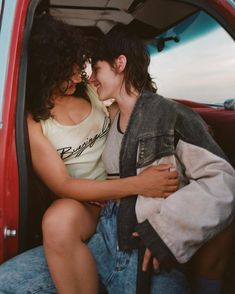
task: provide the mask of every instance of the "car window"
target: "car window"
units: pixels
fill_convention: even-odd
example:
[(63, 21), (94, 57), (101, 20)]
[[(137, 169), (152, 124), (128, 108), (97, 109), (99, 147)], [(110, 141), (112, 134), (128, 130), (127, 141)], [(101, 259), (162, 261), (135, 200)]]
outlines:
[[(181, 44), (180, 36), (178, 43), (173, 40), (167, 42), (171, 48), (166, 48), (159, 52), (156, 50), (151, 54), (150, 73), (158, 87), (158, 93), (167, 97), (179, 99), (186, 99), (198, 102), (213, 104), (222, 104), (227, 99), (231, 99), (235, 98), (235, 45), (234, 41), (226, 31), (208, 15), (202, 12), (204, 21), (206, 17), (209, 22), (214, 22), (213, 29), (209, 30), (198, 20), (196, 25), (190, 25), (186, 28), (184, 33), (196, 37), (187, 40)], [(202, 27), (205, 27), (204, 34), (202, 32)]]
[(4, 1), (0, 0), (0, 20), (1, 18), (2, 12), (2, 8), (3, 2)]
[(232, 5), (235, 9), (235, 1), (233, 0), (226, 0)]
[(1, 12), (0, 39), (0, 92), (0, 129), (2, 126), (2, 114), (4, 95), (4, 89), (5, 79), (7, 72), (8, 59), (10, 47), (10, 43), (11, 31), (14, 17), (14, 13), (16, 4), (16, 0), (7, 1), (1, 0), (0, 1)]

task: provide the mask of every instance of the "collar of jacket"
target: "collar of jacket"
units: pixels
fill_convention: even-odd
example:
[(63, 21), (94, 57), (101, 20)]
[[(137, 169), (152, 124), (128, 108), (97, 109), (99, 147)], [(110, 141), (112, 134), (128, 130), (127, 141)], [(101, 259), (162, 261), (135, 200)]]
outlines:
[[(168, 130), (169, 126), (161, 124), (162, 119), (160, 117), (162, 107), (165, 108), (165, 104), (173, 103), (169, 100), (164, 98), (154, 93), (147, 91), (143, 91), (136, 103), (130, 118), (126, 131), (124, 135), (120, 152), (119, 164), (120, 168), (120, 177), (136, 176), (137, 164), (136, 162), (139, 138), (152, 133), (153, 132), (162, 132), (163, 127)], [(120, 202), (117, 225), (119, 246), (120, 250), (130, 250), (139, 247), (140, 240), (132, 235), (137, 222), (135, 210), (137, 195), (135, 195), (122, 199)], [(165, 155), (173, 154), (173, 149), (167, 151)], [(155, 126), (159, 124), (159, 130)], [(157, 108), (159, 115), (155, 112)]]

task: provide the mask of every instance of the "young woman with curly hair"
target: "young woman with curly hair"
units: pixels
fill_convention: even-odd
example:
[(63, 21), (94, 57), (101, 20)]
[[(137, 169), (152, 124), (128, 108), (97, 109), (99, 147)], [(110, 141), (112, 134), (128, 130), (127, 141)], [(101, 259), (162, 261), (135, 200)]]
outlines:
[[(95, 93), (87, 83), (87, 76), (85, 72), (86, 62), (90, 59), (85, 40), (76, 27), (66, 24), (47, 15), (43, 15), (35, 19), (29, 43), (28, 54), (27, 102), (28, 119), (27, 117), (30, 144), (33, 166), (36, 172), (43, 181), (58, 198), (46, 212), (43, 219), (43, 228), (44, 250), (48, 265), (54, 282), (59, 293), (97, 293), (98, 280), (93, 257), (84, 242), (94, 233), (100, 212), (97, 202), (109, 199), (119, 199), (128, 195), (139, 194), (148, 196), (165, 197), (177, 189), (178, 185), (177, 173), (169, 171), (170, 164), (151, 168), (137, 176), (133, 175), (124, 179), (119, 179), (106, 181), (106, 175), (101, 157), (109, 127), (109, 119), (103, 105), (97, 98)], [(43, 273), (31, 274), (40, 268), (31, 263), (42, 253), (42, 248), (36, 248), (0, 266), (0, 291), (26, 293), (28, 289), (33, 290), (38, 284), (38, 280), (43, 285), (38, 293), (55, 293), (49, 287), (55, 288), (52, 284), (48, 285)], [(14, 283), (10, 282), (13, 277)]]

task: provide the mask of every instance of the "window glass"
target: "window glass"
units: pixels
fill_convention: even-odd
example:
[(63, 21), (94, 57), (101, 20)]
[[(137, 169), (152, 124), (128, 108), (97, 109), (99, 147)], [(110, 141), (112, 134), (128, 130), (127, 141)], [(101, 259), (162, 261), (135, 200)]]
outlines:
[(0, 16), (1, 18), (2, 10), (2, 5), (3, 1), (1, 0), (0, 1)]
[(10, 46), (11, 31), (14, 17), (14, 13), (16, 4), (16, 0), (6, 1), (0, 0), (1, 6), (1, 17), (0, 38), (0, 91), (0, 129), (2, 126), (2, 112), (3, 104), (4, 96), (3, 98), (4, 92), (5, 79), (7, 72), (8, 58), (9, 54)]
[[(180, 99), (186, 99), (198, 102), (213, 104), (222, 104), (227, 99), (231, 99), (235, 98), (235, 42), (230, 36), (220, 25), (216, 23), (212, 30), (206, 31), (203, 35), (202, 31), (203, 25), (199, 22), (193, 27), (189, 25), (190, 34), (197, 36), (193, 39), (189, 39), (181, 44), (171, 41), (171, 48), (160, 52), (155, 51), (151, 56), (150, 73), (158, 87), (158, 93), (166, 97)], [(204, 18), (213, 19), (204, 13), (203, 13)]]
[(232, 5), (235, 9), (235, 1), (233, 0), (226, 0)]

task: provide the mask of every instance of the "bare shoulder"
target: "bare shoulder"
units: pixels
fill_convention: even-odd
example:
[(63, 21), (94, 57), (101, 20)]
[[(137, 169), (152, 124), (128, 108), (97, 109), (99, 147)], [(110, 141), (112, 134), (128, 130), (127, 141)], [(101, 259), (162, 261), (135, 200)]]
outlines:
[[(47, 154), (50, 147), (49, 145), (49, 141), (47, 139), (43, 134), (42, 130), (41, 123), (34, 120), (33, 116), (30, 114), (28, 114), (27, 117), (28, 134), (29, 138), (30, 148), (33, 165), (36, 171), (38, 168), (44, 161), (43, 158), (43, 154)], [(48, 159), (50, 157), (48, 156), (44, 156)], [(44, 165), (46, 165), (45, 162)]]
[(27, 123), (29, 135), (32, 136), (34, 133), (34, 135), (38, 134), (37, 135), (41, 133), (42, 135), (42, 130), (40, 122), (36, 122), (33, 118), (33, 116), (29, 113), (27, 116)]
[(108, 108), (109, 113), (111, 122), (113, 121), (116, 115), (119, 110), (119, 107), (117, 103), (115, 102), (111, 104)]

